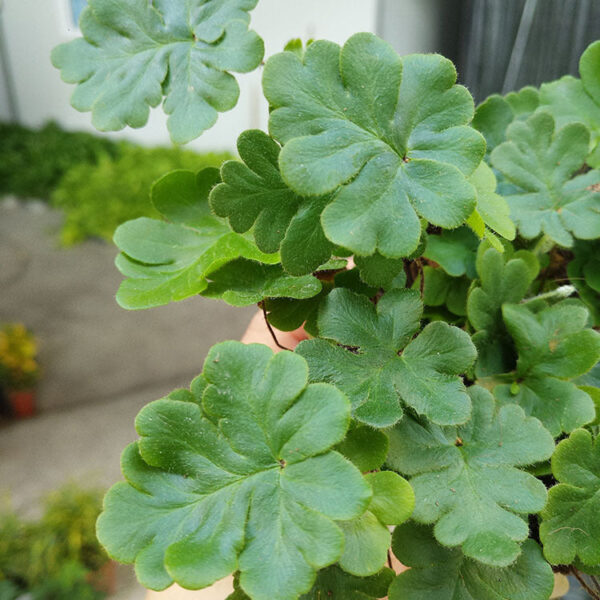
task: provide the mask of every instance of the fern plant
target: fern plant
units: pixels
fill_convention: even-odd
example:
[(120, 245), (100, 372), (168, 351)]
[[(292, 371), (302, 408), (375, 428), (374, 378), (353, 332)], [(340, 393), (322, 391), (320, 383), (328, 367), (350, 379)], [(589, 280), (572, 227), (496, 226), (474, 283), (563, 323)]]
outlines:
[[(467, 89), (457, 84), (454, 65), (437, 54), (399, 57), (385, 41), (361, 32), (340, 46), (328, 41), (293, 42), (264, 65), (263, 89), (270, 106), (269, 132), (245, 131), (238, 139), (239, 157), (219, 169), (170, 172), (154, 185), (153, 203), (163, 218), (131, 220), (116, 231), (117, 266), (125, 277), (116, 299), (126, 309), (150, 308), (198, 294), (240, 306), (258, 304), (270, 325), (287, 332), (303, 325), (312, 338), (275, 355), (267, 346), (226, 341), (211, 348), (202, 371), (189, 385), (145, 406), (135, 421), (139, 439), (123, 451), (124, 480), (110, 489), (96, 531), (112, 558), (135, 565), (140, 582), (158, 591), (176, 582), (189, 589), (201, 589), (235, 573), (234, 599), (275, 600), (338, 598), (546, 600), (553, 593), (553, 571), (574, 573), (594, 598), (600, 598), (600, 467), (598, 365), (600, 358), (597, 241), (600, 236), (600, 41), (591, 45), (580, 59), (581, 76), (490, 98), (476, 109)], [(72, 105), (90, 112), (101, 130), (143, 125), (163, 97), (173, 141), (184, 142), (196, 136), (237, 101), (237, 86), (230, 72), (254, 69), (262, 60), (262, 41), (247, 25), (256, 0), (91, 0), (81, 19), (82, 38), (54, 50), (53, 60), (66, 80), (76, 84)], [(410, 570), (397, 576), (388, 566), (392, 551)]]

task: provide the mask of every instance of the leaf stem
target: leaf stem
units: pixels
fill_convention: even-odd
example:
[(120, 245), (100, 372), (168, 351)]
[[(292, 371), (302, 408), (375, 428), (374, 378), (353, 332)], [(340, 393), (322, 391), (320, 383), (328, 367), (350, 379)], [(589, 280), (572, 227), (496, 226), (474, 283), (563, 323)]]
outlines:
[(284, 346), (279, 342), (275, 333), (270, 323), (269, 323), (265, 306), (264, 301), (260, 302), (259, 301), (259, 305), (262, 310), (265, 322), (269, 332), (276, 346), (283, 350), (291, 351), (291, 349)]
[(570, 569), (571, 572), (575, 577), (583, 589), (595, 600), (600, 600), (600, 594), (589, 586), (582, 576), (580, 572), (573, 566), (571, 566)]

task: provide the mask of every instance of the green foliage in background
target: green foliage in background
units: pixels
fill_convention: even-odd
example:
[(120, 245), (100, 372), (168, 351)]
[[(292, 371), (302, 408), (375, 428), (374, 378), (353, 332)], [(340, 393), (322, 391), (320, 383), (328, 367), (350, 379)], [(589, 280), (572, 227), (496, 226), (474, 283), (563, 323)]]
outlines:
[(120, 154), (123, 145), (95, 135), (79, 132), (67, 132), (54, 123), (49, 123), (40, 129), (31, 129), (16, 124), (0, 123), (0, 195), (9, 194), (26, 199), (37, 199), (48, 200), (61, 179), (69, 170), (78, 165), (95, 165), (102, 159), (109, 160)]
[(37, 520), (24, 520), (5, 505), (0, 512), (0, 599), (11, 598), (8, 594), (10, 589), (17, 590), (19, 595), (27, 590), (37, 600), (64, 600), (71, 597), (80, 600), (94, 600), (104, 597), (102, 593), (94, 589), (90, 583), (90, 574), (101, 568), (108, 560), (108, 556), (97, 540), (95, 529), (95, 522), (102, 508), (102, 490), (84, 488), (74, 483), (69, 483), (44, 497), (42, 517)]
[(219, 167), (222, 162), (230, 157), (228, 153), (199, 155), (193, 152), (177, 148), (146, 148), (130, 145), (123, 147), (116, 158), (103, 157), (97, 165), (81, 164), (68, 171), (52, 194), (52, 205), (64, 211), (65, 219), (61, 234), (62, 243), (69, 246), (91, 237), (110, 240), (116, 228), (123, 222), (140, 217), (158, 217), (159, 213), (153, 207), (150, 200), (150, 191), (153, 183), (165, 173), (175, 169), (186, 169), (197, 171), (204, 167)]
[[(128, 309), (145, 308), (199, 294), (240, 306), (256, 303), (269, 323), (287, 331), (303, 326), (310, 337), (293, 352), (282, 347), (278, 355), (264, 345), (224, 342), (213, 347), (190, 389), (180, 389), (144, 407), (135, 422), (139, 438), (122, 454), (123, 481), (110, 488), (98, 524), (98, 535), (112, 557), (135, 566), (140, 582), (159, 591), (174, 583), (201, 590), (228, 574), (234, 574), (233, 600), (369, 599), (414, 600), (549, 600), (554, 585), (553, 568), (591, 577), (600, 573), (599, 334), (594, 327), (599, 313), (600, 165), (598, 161), (598, 110), (600, 106), (600, 42), (591, 45), (580, 59), (581, 76), (491, 97), (475, 110), (469, 91), (457, 84), (454, 65), (437, 54), (398, 57), (390, 45), (367, 32), (353, 36), (342, 46), (321, 39), (303, 46), (297, 39), (265, 63), (262, 89), (270, 105), (269, 132), (247, 131), (237, 138), (241, 160), (227, 161), (219, 171), (177, 171), (159, 180), (152, 193), (157, 214), (120, 225), (115, 236), (124, 280), (117, 299)], [(78, 83), (73, 105), (91, 112), (99, 126), (140, 125), (164, 93), (179, 136), (186, 113), (170, 97), (188, 74), (187, 100), (199, 101), (190, 62), (164, 61), (180, 47), (194, 47), (196, 30), (225, 33), (210, 42), (229, 44), (232, 31), (223, 25), (238, 8), (243, 12), (237, 31), (240, 56), (247, 47), (247, 12), (256, 0), (190, 0), (186, 2), (93, 0), (85, 18), (84, 39), (59, 48), (54, 55), (67, 79)], [(386, 568), (392, 552), (411, 569), (399, 575)], [(119, 179), (134, 182), (145, 176), (132, 161)], [(135, 60), (153, 67), (149, 70), (131, 67), (137, 86), (122, 71)], [(590, 596), (600, 600), (600, 579), (591, 579)], [(230, 90), (220, 89), (214, 102), (228, 102)], [(187, 29), (176, 7), (188, 8)], [(203, 128), (189, 117), (189, 135)]]

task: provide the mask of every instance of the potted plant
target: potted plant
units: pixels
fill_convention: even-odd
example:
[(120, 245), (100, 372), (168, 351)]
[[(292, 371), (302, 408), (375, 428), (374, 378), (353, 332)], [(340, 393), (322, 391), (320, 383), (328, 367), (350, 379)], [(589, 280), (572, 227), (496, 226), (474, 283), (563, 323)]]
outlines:
[(35, 385), (39, 379), (40, 369), (37, 360), (37, 342), (33, 334), (22, 323), (10, 323), (4, 325), (0, 330), (0, 385), (8, 402), (12, 415), (21, 418), (32, 417), (35, 413)]
[[(548, 600), (554, 591), (554, 572), (574, 573), (593, 597), (599, 598), (600, 538), (600, 446), (597, 417), (600, 351), (597, 247), (600, 236), (600, 42), (591, 45), (580, 59), (581, 76), (489, 99), (476, 109), (450, 61), (436, 54), (399, 57), (386, 42), (366, 33), (352, 36), (342, 47), (329, 41), (293, 42), (264, 65), (263, 90), (270, 106), (269, 132), (245, 131), (238, 138), (239, 160), (226, 162), (221, 169), (171, 172), (153, 186), (152, 201), (163, 219), (138, 219), (121, 225), (113, 238), (121, 251), (116, 265), (125, 277), (116, 299), (126, 309), (150, 308), (199, 294), (238, 306), (257, 304), (280, 353), (260, 344), (219, 343), (209, 351), (202, 372), (189, 385), (147, 405), (135, 420), (139, 439), (123, 451), (124, 480), (108, 491), (96, 531), (111, 557), (135, 565), (138, 578), (148, 588), (161, 591), (176, 582), (188, 589), (203, 589), (233, 572), (236, 586), (230, 600), (284, 600), (336, 598)], [(163, 98), (172, 140), (183, 144), (200, 134), (237, 101), (238, 87), (230, 72), (255, 69), (263, 59), (263, 42), (247, 25), (257, 0), (141, 1), (90, 0), (79, 21), (83, 37), (54, 49), (52, 59), (66, 81), (78, 84), (71, 101), (77, 109), (92, 111), (95, 126), (107, 130), (143, 125)], [(309, 337), (292, 349), (276, 333), (301, 327)], [(392, 552), (408, 569), (398, 575), (388, 566)]]

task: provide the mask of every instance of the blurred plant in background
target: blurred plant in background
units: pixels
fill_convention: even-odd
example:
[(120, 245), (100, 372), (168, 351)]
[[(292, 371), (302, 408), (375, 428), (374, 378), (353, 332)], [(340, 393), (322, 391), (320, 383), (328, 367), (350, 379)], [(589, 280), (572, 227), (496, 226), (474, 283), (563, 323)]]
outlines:
[(34, 386), (40, 376), (40, 368), (36, 358), (38, 349), (38, 345), (35, 336), (21, 323), (11, 323), (3, 325), (0, 331), (0, 386), (7, 390), (27, 389)]
[(26, 592), (30, 593), (33, 600), (63, 600), (70, 598), (81, 600), (95, 600), (103, 597), (113, 586), (110, 570), (105, 567), (111, 563), (95, 537), (95, 521), (102, 508), (102, 489), (85, 489), (74, 483), (69, 483), (45, 497), (43, 516), (37, 521), (24, 520), (8, 507), (0, 508), (0, 599), (11, 600)]
[(65, 223), (61, 233), (61, 242), (68, 247), (91, 237), (110, 240), (116, 227), (125, 221), (143, 216), (154, 217), (158, 216), (150, 201), (150, 188), (153, 182), (168, 171), (182, 169), (197, 171), (210, 166), (218, 167), (233, 156), (228, 153), (198, 153), (176, 147), (162, 148), (147, 148), (127, 142), (116, 142), (96, 135), (80, 132), (68, 132), (51, 122), (38, 131), (14, 124), (0, 123), (0, 196), (12, 195), (24, 200), (35, 199), (48, 201), (65, 212)]

